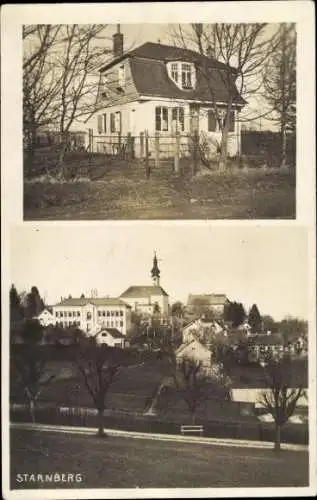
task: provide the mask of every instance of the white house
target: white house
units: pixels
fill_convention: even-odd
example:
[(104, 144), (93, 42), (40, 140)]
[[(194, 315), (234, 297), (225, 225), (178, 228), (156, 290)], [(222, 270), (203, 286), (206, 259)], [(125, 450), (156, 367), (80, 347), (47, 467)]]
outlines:
[(120, 299), (131, 307), (132, 310), (141, 314), (152, 316), (155, 312), (159, 313), (162, 317), (166, 317), (169, 312), (169, 297), (167, 293), (160, 285), (160, 272), (158, 265), (156, 254), (154, 254), (153, 265), (151, 272), (153, 285), (132, 285), (121, 294)]
[[(240, 135), (238, 116), (245, 102), (238, 92), (235, 82), (237, 75), (236, 69), (228, 67), (210, 55), (203, 56), (194, 51), (173, 46), (149, 42), (124, 53), (123, 34), (119, 31), (113, 35), (113, 59), (106, 62), (100, 69), (100, 81), (95, 110), (85, 124), (94, 137), (93, 150), (99, 152), (113, 152), (122, 145), (128, 134), (137, 139), (134, 143), (134, 152), (136, 156), (143, 156), (144, 150), (142, 135), (146, 130), (153, 139), (155, 134), (166, 139), (177, 132), (185, 136), (203, 133), (212, 149), (216, 150), (221, 138), (221, 129), (220, 120), (224, 120), (227, 113), (229, 95), (232, 100), (232, 107), (228, 116), (229, 124), (228, 152), (233, 156), (239, 151)], [(151, 151), (154, 146), (154, 139), (149, 145)]]
[(124, 348), (125, 344), (125, 335), (123, 335), (120, 331), (115, 328), (101, 328), (100, 330), (95, 336), (96, 343), (99, 345), (105, 344), (111, 347), (117, 347)]
[(55, 320), (55, 324), (62, 327), (76, 326), (89, 335), (93, 335), (100, 327), (111, 328), (115, 328), (125, 336), (131, 327), (131, 307), (125, 302), (118, 298), (82, 298), (70, 298), (64, 299), (53, 307), (53, 312)]
[(50, 325), (55, 325), (56, 322), (55, 317), (52, 310), (51, 309), (46, 307), (46, 308), (43, 309), (40, 314), (35, 317), (43, 327), (46, 327)]
[(194, 339), (188, 343), (184, 343), (179, 346), (175, 353), (176, 359), (177, 362), (181, 362), (183, 358), (189, 358), (202, 363), (203, 368), (209, 370), (212, 364), (211, 359), (211, 354), (210, 350), (201, 343), (198, 339)]
[(207, 321), (202, 318), (193, 321), (184, 326), (182, 330), (182, 339), (184, 343), (188, 343), (196, 338), (203, 336), (207, 331), (212, 336), (217, 335), (224, 332), (224, 328), (216, 321)]

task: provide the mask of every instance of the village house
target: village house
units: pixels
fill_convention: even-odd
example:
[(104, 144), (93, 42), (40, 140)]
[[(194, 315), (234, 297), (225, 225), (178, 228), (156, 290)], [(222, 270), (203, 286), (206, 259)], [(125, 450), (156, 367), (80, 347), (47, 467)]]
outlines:
[(277, 333), (273, 334), (260, 334), (254, 335), (248, 339), (248, 358), (250, 361), (257, 362), (262, 359), (269, 357), (277, 358), (282, 356), (285, 350), (284, 347), (284, 340), (282, 335)]
[(169, 313), (169, 297), (167, 293), (160, 285), (160, 270), (158, 267), (158, 263), (156, 253), (153, 260), (153, 266), (151, 270), (152, 281), (152, 285), (131, 286), (121, 294), (120, 299), (131, 307), (132, 311), (145, 316), (153, 316), (156, 312), (162, 319), (167, 317)]
[(211, 351), (205, 346), (197, 339), (194, 339), (188, 343), (182, 343), (179, 347), (175, 352), (176, 360), (177, 363), (181, 363), (182, 359), (193, 359), (196, 363), (201, 363), (203, 368), (208, 371), (212, 365), (211, 355)]
[(203, 317), (196, 320), (194, 320), (184, 326), (182, 330), (182, 337), (183, 343), (187, 343), (191, 342), (194, 338), (202, 338), (207, 335), (211, 338), (218, 335), (224, 331), (224, 327), (220, 323), (216, 321), (211, 321), (205, 320)]
[(222, 318), (224, 314), (225, 308), (229, 303), (229, 301), (225, 294), (189, 294), (186, 309), (190, 314), (194, 314), (198, 312), (200, 316), (203, 312), (209, 311), (214, 317), (218, 318)]
[[(125, 53), (123, 35), (118, 24), (117, 32), (113, 36), (113, 58), (99, 69), (100, 77), (95, 110), (86, 122), (93, 150), (97, 152), (115, 153), (123, 146), (132, 147), (134, 156), (144, 156), (144, 132), (146, 131), (153, 140), (149, 141), (149, 152), (154, 150), (154, 135), (166, 138), (178, 132), (185, 137), (203, 133), (209, 141), (209, 145), (214, 152), (219, 147), (221, 136), (220, 120), (224, 121), (229, 99), (233, 102), (228, 118), (229, 124), (228, 149), (229, 155), (236, 156), (240, 147), (240, 130), (238, 116), (245, 102), (238, 92), (235, 82), (237, 75), (236, 70), (228, 67), (213, 57), (210, 48), (207, 56), (203, 56), (192, 50), (156, 43), (148, 42)], [(184, 146), (187, 151), (189, 142), (186, 138)]]
[(115, 347), (124, 348), (125, 346), (125, 335), (122, 334), (118, 329), (114, 328), (106, 328), (102, 327), (95, 335), (94, 337), (97, 345), (107, 345), (111, 347)]
[(50, 325), (54, 325), (55, 323), (55, 317), (53, 313), (53, 309), (50, 307), (46, 307), (33, 319), (37, 319), (41, 325), (41, 326), (46, 327)]
[(59, 303), (53, 306), (53, 312), (56, 326), (67, 328), (72, 326), (77, 327), (89, 335), (94, 334), (98, 327), (115, 328), (125, 336), (131, 327), (131, 307), (119, 298), (95, 298), (97, 297), (87, 298), (82, 297), (80, 298), (69, 298), (61, 300)]

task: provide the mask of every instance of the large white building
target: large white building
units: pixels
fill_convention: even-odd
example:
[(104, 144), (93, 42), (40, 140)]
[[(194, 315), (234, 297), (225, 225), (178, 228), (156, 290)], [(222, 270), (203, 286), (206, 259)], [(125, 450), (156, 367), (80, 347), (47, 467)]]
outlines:
[(131, 327), (131, 309), (130, 305), (118, 298), (82, 298), (70, 298), (64, 299), (53, 307), (53, 315), (57, 326), (65, 327), (76, 326), (85, 332), (89, 335), (93, 335), (103, 327), (114, 328), (125, 336)]
[(151, 316), (155, 313), (159, 314), (163, 317), (167, 317), (169, 313), (169, 297), (167, 293), (160, 285), (160, 272), (158, 265), (156, 254), (155, 253), (153, 261), (153, 266), (151, 270), (151, 274), (153, 283), (152, 285), (143, 285), (131, 286), (121, 294), (120, 299), (130, 306), (132, 310), (143, 315), (147, 315)]

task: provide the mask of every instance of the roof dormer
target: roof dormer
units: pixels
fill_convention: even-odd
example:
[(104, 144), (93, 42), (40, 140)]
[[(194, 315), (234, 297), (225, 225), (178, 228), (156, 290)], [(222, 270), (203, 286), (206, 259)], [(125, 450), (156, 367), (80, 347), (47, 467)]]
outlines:
[(169, 78), (182, 90), (191, 90), (195, 89), (196, 85), (196, 70), (195, 66), (193, 62), (179, 61), (171, 61), (167, 63), (167, 70)]

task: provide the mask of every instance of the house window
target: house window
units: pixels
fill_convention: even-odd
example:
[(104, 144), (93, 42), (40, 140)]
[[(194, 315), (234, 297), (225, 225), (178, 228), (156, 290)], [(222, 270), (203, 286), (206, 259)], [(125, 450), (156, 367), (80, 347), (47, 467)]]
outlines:
[(102, 314), (103, 317), (105, 317), (105, 311), (103, 311)]
[(172, 122), (174, 128), (175, 126), (175, 131), (184, 131), (184, 108), (182, 107), (174, 107), (176, 108), (172, 108)]
[(168, 131), (168, 108), (166, 107), (156, 107), (155, 110), (156, 130), (157, 131)]
[(99, 318), (101, 315), (101, 311), (98, 311), (97, 313)]
[(107, 130), (107, 116), (105, 112), (103, 115), (103, 130), (105, 134)]
[(124, 311), (120, 310), (120, 316), (123, 316), (123, 312)]
[(110, 116), (110, 132), (113, 133), (115, 132), (115, 117), (114, 113), (111, 113)]
[(178, 82), (178, 64), (176, 63), (172, 63), (171, 66), (171, 78), (176, 82)]
[(119, 312), (117, 310), (115, 314), (117, 316), (119, 316)]
[(103, 128), (103, 117), (102, 115), (98, 115), (97, 118), (97, 124), (98, 134), (102, 134)]
[(60, 315), (60, 317), (63, 317), (63, 312), (61, 310)]
[(123, 327), (123, 321), (120, 321), (120, 326)]
[(110, 132), (113, 133), (117, 132), (120, 133), (121, 131), (121, 112), (117, 112), (115, 113), (111, 113), (110, 116)]
[(59, 316), (59, 312), (57, 310), (55, 313), (56, 318), (57, 317)]
[(182, 63), (182, 87), (186, 89), (191, 89), (192, 87), (192, 71), (191, 64)]
[(124, 87), (125, 83), (125, 69), (123, 65), (121, 65), (118, 70), (118, 83), (120, 88)]
[(217, 123), (215, 114), (214, 110), (209, 110), (208, 113), (208, 131), (211, 132), (215, 132), (217, 128)]
[(92, 317), (91, 312), (87, 312), (86, 320), (87, 318), (87, 320), (91, 320)]
[(80, 314), (80, 311), (77, 311), (77, 315), (79, 318)]

